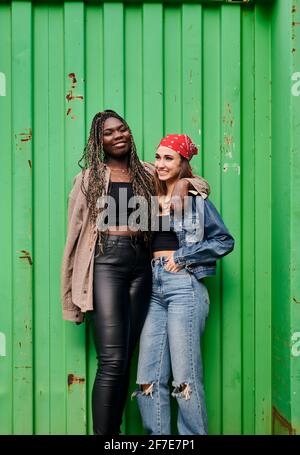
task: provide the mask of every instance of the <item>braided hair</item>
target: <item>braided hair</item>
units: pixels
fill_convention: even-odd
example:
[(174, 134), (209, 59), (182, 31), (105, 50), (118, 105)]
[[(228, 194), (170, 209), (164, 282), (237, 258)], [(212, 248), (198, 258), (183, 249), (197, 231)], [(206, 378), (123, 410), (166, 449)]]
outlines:
[[(151, 226), (151, 196), (155, 194), (154, 180), (152, 175), (147, 172), (138, 157), (134, 140), (130, 129), (126, 121), (114, 111), (110, 110), (106, 110), (96, 114), (92, 121), (88, 141), (84, 149), (83, 154), (78, 163), (82, 170), (82, 174), (81, 189), (86, 198), (87, 205), (89, 209), (89, 220), (92, 229), (96, 223), (97, 218), (103, 209), (97, 207), (97, 199), (105, 194), (105, 167), (104, 165), (106, 157), (103, 147), (103, 131), (104, 123), (107, 119), (112, 117), (119, 120), (127, 127), (131, 137), (131, 146), (129, 154), (129, 172), (132, 183), (134, 195), (143, 196), (147, 202), (148, 206), (148, 226)], [(104, 239), (103, 233), (99, 232), (98, 241), (100, 252), (103, 253)], [(142, 236), (148, 245), (152, 234), (150, 230), (142, 232)], [(86, 188), (84, 182), (85, 171), (89, 168), (88, 188)]]

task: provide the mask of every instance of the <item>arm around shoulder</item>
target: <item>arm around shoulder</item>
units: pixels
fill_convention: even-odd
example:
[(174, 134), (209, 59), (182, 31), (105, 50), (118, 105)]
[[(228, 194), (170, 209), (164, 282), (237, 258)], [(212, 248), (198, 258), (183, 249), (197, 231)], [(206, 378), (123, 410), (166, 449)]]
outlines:
[(190, 178), (187, 178), (181, 179), (187, 181), (189, 184), (189, 190), (195, 191), (195, 192), (199, 194), (205, 199), (209, 196), (210, 192), (210, 188), (209, 183), (203, 178), (198, 176), (194, 176)]

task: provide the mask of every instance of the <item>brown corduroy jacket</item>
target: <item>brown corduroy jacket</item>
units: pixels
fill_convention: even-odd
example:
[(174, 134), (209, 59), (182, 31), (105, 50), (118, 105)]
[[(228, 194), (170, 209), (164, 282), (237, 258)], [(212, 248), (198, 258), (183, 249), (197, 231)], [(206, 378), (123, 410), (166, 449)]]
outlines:
[[(87, 206), (86, 199), (81, 189), (82, 171), (74, 177), (73, 187), (69, 195), (68, 202), (68, 218), (66, 242), (62, 261), (61, 274), (61, 296), (63, 315), (63, 319), (75, 322), (82, 322), (84, 318), (84, 313), (93, 309), (93, 277), (94, 255), (98, 233), (96, 227), (91, 228), (89, 220), (89, 210)], [(199, 177), (195, 177), (191, 179), (188, 179), (198, 193), (202, 194), (205, 198), (209, 193), (209, 185), (205, 180)], [(106, 166), (105, 181), (105, 194), (107, 194), (108, 186), (110, 178), (110, 170)], [(84, 178), (85, 188), (88, 188), (89, 169), (86, 169)], [(148, 172), (153, 173), (154, 169), (152, 165), (147, 163), (143, 163)]]

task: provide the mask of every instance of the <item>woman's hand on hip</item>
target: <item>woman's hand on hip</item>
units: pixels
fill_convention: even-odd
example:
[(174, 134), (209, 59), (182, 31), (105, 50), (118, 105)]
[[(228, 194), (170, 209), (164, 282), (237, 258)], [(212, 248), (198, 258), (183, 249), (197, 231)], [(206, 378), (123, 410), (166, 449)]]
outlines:
[(164, 268), (166, 269), (164, 270), (175, 273), (180, 271), (180, 270), (184, 267), (179, 265), (174, 262), (174, 258), (173, 253), (171, 253), (167, 256), (166, 257), (167, 263)]

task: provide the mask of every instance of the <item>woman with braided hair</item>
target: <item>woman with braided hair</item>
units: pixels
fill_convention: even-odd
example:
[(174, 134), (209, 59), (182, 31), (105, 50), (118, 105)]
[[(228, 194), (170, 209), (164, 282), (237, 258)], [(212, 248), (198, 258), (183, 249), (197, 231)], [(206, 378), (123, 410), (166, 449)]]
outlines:
[[(62, 265), (62, 298), (64, 319), (81, 323), (86, 312), (90, 311), (98, 362), (92, 397), (93, 430), (95, 435), (115, 435), (119, 433), (128, 389), (130, 362), (142, 328), (148, 309), (152, 285), (150, 245), (151, 231), (147, 228), (142, 230), (131, 225), (129, 221), (133, 211), (129, 202), (133, 196), (142, 198), (148, 207), (151, 207), (151, 198), (155, 193), (152, 166), (141, 162), (138, 158), (134, 141), (130, 129), (125, 120), (112, 110), (97, 113), (92, 122), (89, 138), (82, 157), (78, 163), (82, 170), (75, 178), (73, 188), (69, 196), (68, 213), (68, 230)], [(151, 226), (151, 210), (147, 210), (148, 226)], [(205, 186), (205, 182), (199, 179), (195, 186)]]

